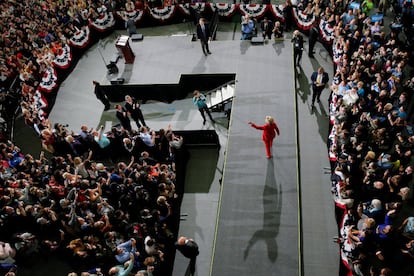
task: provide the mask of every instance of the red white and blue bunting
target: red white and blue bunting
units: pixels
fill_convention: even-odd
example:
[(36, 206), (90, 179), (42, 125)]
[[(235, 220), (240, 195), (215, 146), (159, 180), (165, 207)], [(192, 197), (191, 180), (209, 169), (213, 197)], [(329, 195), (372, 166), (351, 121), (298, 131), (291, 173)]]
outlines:
[(266, 12), (268, 7), (267, 5), (259, 4), (243, 4), (239, 5), (240, 12), (244, 15), (248, 14), (252, 17), (256, 18), (260, 18), (264, 16), (265, 12)]
[(217, 10), (219, 16), (228, 17), (232, 16), (238, 9), (239, 4), (220, 3), (210, 3), (210, 7), (213, 12), (214, 12)]
[(185, 4), (179, 4), (178, 7), (182, 14), (187, 15), (191, 15), (190, 8), (194, 10), (199, 13), (200, 13), (204, 12), (205, 8), (205, 3), (187, 3)]
[(312, 25), (315, 20), (315, 16), (312, 14), (307, 14), (297, 8), (293, 8), (293, 16), (298, 26), (301, 30), (307, 30), (311, 29)]
[(285, 21), (283, 11), (283, 5), (272, 5), (274, 4), (270, 5), (270, 9), (273, 14), (278, 21), (284, 22)]
[(43, 74), (42, 78), (39, 85), (39, 90), (43, 92), (49, 93), (53, 91), (54, 89), (58, 87), (57, 79), (58, 81), (56, 70), (52, 67), (48, 67)]
[(153, 18), (158, 20), (161, 21), (166, 21), (172, 18), (175, 13), (175, 8), (176, 8), (173, 4), (172, 6), (168, 6), (157, 8), (153, 8), (149, 10), (150, 14)]
[(68, 44), (65, 44), (62, 48), (62, 52), (61, 50), (60, 54), (56, 55), (55, 58), (52, 63), (53, 63), (54, 66), (61, 69), (66, 69), (70, 66), (72, 59), (72, 54), (71, 49)]
[(48, 107), (48, 102), (43, 94), (39, 89), (37, 89), (33, 96), (33, 101), (34, 99), (35, 106), (37, 110), (44, 109)]
[(90, 40), (90, 31), (89, 27), (84, 27), (86, 28), (82, 28), (82, 30), (77, 31), (74, 36), (70, 38), (69, 43), (72, 46), (78, 48), (83, 48), (87, 46), (89, 44)]
[(319, 23), (320, 34), (323, 41), (327, 43), (332, 43), (334, 39), (334, 30), (326, 20), (322, 20), (322, 18)]
[(95, 29), (101, 32), (104, 32), (108, 30), (114, 26), (116, 22), (114, 16), (112, 12), (106, 12), (102, 14), (90, 24)]
[(334, 64), (339, 64), (344, 53), (344, 51), (340, 43), (333, 43), (332, 48), (333, 52), (331, 53), (333, 54), (332, 56)]
[(134, 20), (135, 23), (137, 23), (142, 20), (144, 13), (144, 11), (142, 10), (135, 10), (130, 12), (124, 11), (116, 11), (116, 16), (120, 19), (125, 21), (126, 18)]
[(343, 242), (341, 245), (340, 256), (341, 254), (341, 260), (344, 265), (344, 266), (348, 268), (347, 276), (352, 276), (353, 274), (351, 268), (350, 261), (357, 259), (357, 254), (358, 250), (356, 250), (357, 246), (355, 242), (352, 238), (348, 236), (349, 230), (353, 220), (353, 216), (349, 215), (346, 209), (344, 209), (344, 211), (343, 216), (340, 225), (339, 233), (340, 231), (340, 237), (342, 238)]

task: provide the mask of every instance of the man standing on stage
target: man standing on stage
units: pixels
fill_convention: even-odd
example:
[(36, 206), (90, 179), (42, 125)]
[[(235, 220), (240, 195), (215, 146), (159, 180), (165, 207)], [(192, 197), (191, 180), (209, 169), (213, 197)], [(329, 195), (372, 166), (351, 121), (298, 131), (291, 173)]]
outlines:
[(194, 275), (195, 272), (196, 258), (199, 254), (199, 249), (197, 244), (194, 240), (181, 236), (183, 237), (179, 237), (179, 238), (175, 244), (177, 250), (181, 252), (185, 257), (190, 259), (190, 265), (189, 263), (190, 271), (190, 275)]
[(131, 117), (136, 123), (138, 128), (140, 128), (142, 123), (143, 126), (147, 126), (145, 121), (144, 118), (142, 111), (141, 111), (139, 102), (135, 99), (128, 95), (126, 95), (125, 98), (125, 106), (124, 104), (125, 109), (126, 109)]
[(315, 21), (312, 26), (312, 27), (309, 32), (309, 43), (308, 56), (311, 58), (315, 57), (314, 56), (314, 47), (318, 39), (319, 33), (317, 21)]
[(314, 107), (315, 99), (317, 99), (318, 104), (320, 101), (321, 92), (322, 92), (329, 80), (329, 77), (322, 67), (319, 67), (317, 72), (312, 73), (311, 77), (313, 94), (312, 95), (312, 107)]
[(120, 104), (118, 104), (115, 106), (116, 110), (116, 116), (118, 119), (123, 129), (124, 128), (126, 130), (131, 131), (132, 129), (129, 117), (128, 116), (127, 110), (123, 108)]
[(93, 81), (93, 85), (95, 85), (94, 92), (98, 100), (99, 99), (105, 106), (104, 112), (110, 109), (110, 103), (106, 95), (102, 89), (99, 82), (95, 81)]
[(199, 22), (196, 27), (197, 37), (200, 40), (202, 49), (205, 56), (206, 56), (211, 53), (209, 49), (209, 43), (211, 40), (211, 35), (209, 25), (206, 23), (204, 18), (200, 18), (199, 21)]
[(204, 95), (197, 90), (195, 90), (193, 94), (194, 95), (193, 100), (194, 105), (198, 107), (199, 112), (200, 112), (203, 119), (203, 126), (206, 122), (206, 120), (204, 112), (206, 112), (210, 119), (212, 123), (215, 123), (215, 120), (213, 119), (205, 101), (206, 99)]
[(303, 44), (304, 42), (303, 37), (298, 30), (296, 30), (293, 32), (293, 36), (291, 42), (293, 43), (294, 53), (294, 62), (295, 66), (300, 66), (300, 62), (302, 57), (303, 48)]

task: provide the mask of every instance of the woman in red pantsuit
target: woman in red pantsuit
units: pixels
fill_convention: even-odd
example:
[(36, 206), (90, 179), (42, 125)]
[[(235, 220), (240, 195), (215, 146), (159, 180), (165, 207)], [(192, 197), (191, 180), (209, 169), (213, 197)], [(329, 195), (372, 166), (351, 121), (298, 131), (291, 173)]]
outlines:
[(272, 157), (271, 149), (272, 147), (273, 141), (276, 136), (276, 134), (279, 135), (280, 133), (279, 129), (273, 118), (270, 116), (266, 116), (265, 124), (263, 126), (259, 126), (257, 125), (252, 122), (248, 122), (251, 126), (257, 129), (263, 130), (262, 138), (265, 144), (266, 150), (266, 156), (268, 159)]

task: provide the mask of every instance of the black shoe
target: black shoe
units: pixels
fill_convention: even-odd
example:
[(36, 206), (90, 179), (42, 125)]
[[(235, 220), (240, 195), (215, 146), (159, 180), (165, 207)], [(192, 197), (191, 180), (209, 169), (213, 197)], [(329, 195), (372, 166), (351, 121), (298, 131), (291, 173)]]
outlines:
[(320, 99), (317, 99), (317, 102), (320, 103)]
[(314, 58), (314, 55), (312, 54), (307, 55), (311, 58)]
[(216, 121), (212, 119), (211, 121), (214, 125), (216, 122)]
[(313, 108), (315, 107), (313, 102), (311, 105), (312, 109)]
[(206, 56), (209, 54), (205, 53), (203, 54)]
[(206, 124), (206, 120), (204, 120), (203, 123), (204, 126)]
[(211, 54), (212, 54), (210, 51), (206, 53)]

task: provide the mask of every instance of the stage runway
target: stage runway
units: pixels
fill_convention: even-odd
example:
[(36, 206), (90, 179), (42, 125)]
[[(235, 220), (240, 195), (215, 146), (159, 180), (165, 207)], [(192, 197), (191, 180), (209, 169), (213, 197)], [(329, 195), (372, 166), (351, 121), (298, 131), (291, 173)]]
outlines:
[[(104, 63), (109, 61), (116, 51), (115, 45), (116, 33), (94, 46), (82, 57), (74, 71), (61, 86), (54, 108), (50, 115), (51, 122), (68, 123), (75, 131), (82, 123), (94, 128), (103, 123), (107, 128), (117, 123), (113, 110), (103, 113), (103, 105), (97, 101), (93, 92), (92, 79), (108, 85), (112, 79), (123, 77), (126, 84), (140, 84), (177, 83), (181, 74), (236, 73), (236, 90), (229, 130), (219, 121), (223, 114), (214, 114), (220, 124), (203, 126), (198, 112), (193, 106), (190, 98), (168, 104), (151, 102), (143, 105), (142, 109), (150, 127), (154, 129), (164, 128), (170, 123), (175, 130), (216, 129), (219, 134), (222, 146), (220, 162), (224, 164), (222, 185), (213, 184), (209, 194), (198, 195), (192, 194), (184, 195), (182, 210), (190, 216), (181, 223), (180, 234), (194, 238), (200, 244), (200, 254), (197, 264), (197, 275), (287, 275), (337, 275), (338, 252), (330, 237), (336, 235), (332, 201), (329, 195), (329, 177), (323, 174), (323, 167), (329, 165), (320, 132), (327, 128), (329, 121), (323, 122), (323, 115), (318, 114), (327, 106), (326, 101), (316, 108), (316, 113), (309, 110), (306, 95), (309, 95), (308, 77), (319, 64), (329, 65), (325, 49), (318, 48), (317, 61), (304, 58), (301, 73), (295, 78), (290, 39), (278, 42), (268, 41), (263, 45), (252, 45), (249, 41), (231, 40), (217, 40), (210, 44), (211, 55), (204, 57), (199, 42), (191, 42), (191, 36), (184, 32), (173, 36), (145, 36), (143, 41), (130, 43), (136, 57), (133, 65), (124, 65), (122, 59), (118, 60), (119, 71), (118, 75), (108, 75)], [(282, 133), (275, 141), (273, 148), (274, 159), (266, 159), (264, 146), (261, 140), (261, 132), (250, 127), (248, 121), (263, 124), (266, 115), (273, 115)], [(173, 275), (184, 275), (187, 261), (178, 253)], [(306, 225), (303, 233), (299, 227), (302, 216)], [(299, 203), (306, 204), (301, 217)], [(296, 104), (296, 94), (300, 98)], [(299, 239), (303, 234), (306, 240)]]

